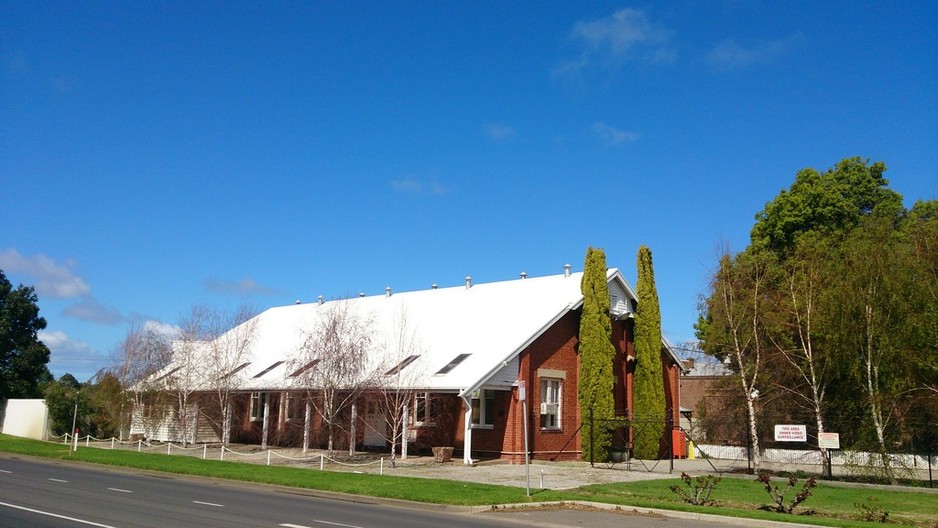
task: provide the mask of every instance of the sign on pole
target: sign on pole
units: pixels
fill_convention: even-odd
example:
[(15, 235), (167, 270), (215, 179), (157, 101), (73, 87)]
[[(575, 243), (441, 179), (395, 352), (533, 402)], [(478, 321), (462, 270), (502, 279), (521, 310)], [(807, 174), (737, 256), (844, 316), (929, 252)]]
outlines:
[(774, 440), (780, 442), (807, 442), (807, 433), (805, 425), (775, 425), (774, 432)]
[(818, 436), (818, 447), (824, 449), (831, 449), (840, 450), (839, 433), (833, 433), (827, 432), (825, 433), (820, 433)]

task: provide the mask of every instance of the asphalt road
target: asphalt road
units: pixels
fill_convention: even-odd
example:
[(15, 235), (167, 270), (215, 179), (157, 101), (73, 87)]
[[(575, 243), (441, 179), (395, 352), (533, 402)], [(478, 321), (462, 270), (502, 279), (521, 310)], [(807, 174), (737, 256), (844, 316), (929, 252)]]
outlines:
[(99, 468), (87, 465), (0, 455), (0, 527), (69, 527), (160, 528), (193, 527), (366, 528), (402, 527), (415, 528), (500, 528), (526, 526), (637, 528), (651, 526), (713, 527), (723, 525), (703, 521), (588, 511), (532, 511), (501, 513), (469, 513), (445, 511), (432, 507), (403, 507), (365, 498), (325, 498), (278, 488), (112, 468)]

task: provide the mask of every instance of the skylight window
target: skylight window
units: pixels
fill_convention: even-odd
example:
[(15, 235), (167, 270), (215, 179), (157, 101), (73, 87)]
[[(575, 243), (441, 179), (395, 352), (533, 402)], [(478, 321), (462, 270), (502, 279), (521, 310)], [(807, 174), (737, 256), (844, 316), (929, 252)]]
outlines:
[(276, 362), (259, 373), (252, 377), (255, 378), (259, 378), (263, 376), (275, 368), (284, 363), (285, 362), (281, 360)]
[(385, 375), (392, 375), (398, 373), (405, 368), (419, 357), (419, 355), (410, 355), (404, 359), (397, 365), (385, 373)]
[(320, 359), (314, 359), (299, 368), (289, 375), (291, 378), (299, 376), (303, 374), (308, 371), (321, 361)]
[(162, 376), (161, 376), (154, 381), (161, 381), (167, 378), (178, 371), (182, 369), (182, 365), (173, 369)]
[(457, 355), (454, 359), (434, 374), (437, 375), (442, 375), (448, 373), (470, 356), (471, 354), (466, 353)]
[(224, 378), (229, 378), (238, 372), (250, 365), (250, 362), (246, 362), (241, 364), (230, 372), (223, 376), (221, 377)]

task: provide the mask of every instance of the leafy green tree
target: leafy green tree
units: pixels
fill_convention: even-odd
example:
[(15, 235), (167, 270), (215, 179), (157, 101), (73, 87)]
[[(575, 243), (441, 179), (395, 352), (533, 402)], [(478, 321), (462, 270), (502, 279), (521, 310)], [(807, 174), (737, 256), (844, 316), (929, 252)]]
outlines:
[[(610, 302), (607, 284), (605, 255), (603, 250), (589, 247), (586, 254), (583, 276), (581, 282), (581, 291), (584, 297), (579, 330), (579, 345), (580, 365), (578, 395), (581, 416), (588, 417), (592, 411), (593, 418), (598, 421), (612, 419), (615, 415), (613, 392), (614, 385), (613, 362), (615, 351), (611, 338)], [(605, 460), (608, 455), (607, 449), (611, 444), (611, 436), (604, 426), (593, 428), (592, 446), (590, 440), (590, 428), (583, 428), (581, 434), (584, 460)]]
[(638, 303), (635, 314), (635, 350), (636, 362), (634, 378), (634, 392), (633, 411), (635, 418), (647, 422), (634, 429), (634, 455), (641, 459), (653, 459), (659, 457), (662, 434), (664, 429), (666, 405), (663, 381), (663, 371), (661, 357), (662, 337), (660, 307), (655, 283), (651, 250), (645, 246), (641, 246), (638, 253), (637, 264), (638, 276), (636, 285), (637, 289)]
[(39, 309), (33, 288), (21, 285), (14, 289), (2, 270), (0, 270), (0, 400), (12, 398), (35, 398), (40, 396), (40, 383), (51, 381), (52, 377), (47, 367), (50, 355), (49, 349), (38, 338), (38, 332), (46, 327), (45, 319), (39, 316)]
[(773, 251), (783, 255), (790, 252), (798, 238), (807, 233), (813, 233), (840, 239), (860, 223), (861, 218), (871, 215), (874, 211), (897, 218), (903, 210), (901, 195), (888, 188), (888, 180), (882, 176), (886, 169), (884, 162), (871, 163), (858, 157), (842, 159), (835, 167), (821, 173), (812, 168), (804, 169), (797, 174), (794, 182), (788, 190), (783, 190), (756, 215), (756, 222), (751, 233), (752, 246)]

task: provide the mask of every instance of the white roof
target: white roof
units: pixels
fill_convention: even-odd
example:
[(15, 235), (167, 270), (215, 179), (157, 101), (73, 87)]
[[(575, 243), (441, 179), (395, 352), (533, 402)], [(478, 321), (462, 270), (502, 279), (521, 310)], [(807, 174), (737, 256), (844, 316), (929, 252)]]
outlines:
[[(451, 391), (465, 394), (497, 379), (517, 376), (517, 364), (509, 366), (519, 353), (566, 313), (579, 307), (583, 299), (579, 288), (583, 272), (542, 277), (406, 292), (308, 304), (299, 304), (270, 308), (244, 324), (254, 324), (253, 338), (241, 362), (251, 363), (238, 372), (240, 390), (274, 390), (296, 387), (296, 379), (289, 376), (303, 363), (301, 351), (304, 340), (328, 311), (343, 302), (350, 313), (369, 321), (373, 334), (370, 368), (386, 371), (408, 355), (418, 355), (417, 359), (403, 370), (412, 374), (409, 378), (416, 387), (430, 391)], [(634, 309), (635, 294), (616, 268), (608, 270), (610, 293), (622, 301), (624, 297), (632, 301), (627, 305)], [(399, 341), (402, 320), (412, 338), (405, 352), (387, 344)], [(438, 372), (461, 354), (469, 355), (445, 374)], [(497, 376), (502, 368), (515, 370)]]

